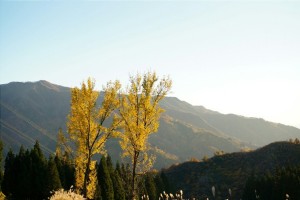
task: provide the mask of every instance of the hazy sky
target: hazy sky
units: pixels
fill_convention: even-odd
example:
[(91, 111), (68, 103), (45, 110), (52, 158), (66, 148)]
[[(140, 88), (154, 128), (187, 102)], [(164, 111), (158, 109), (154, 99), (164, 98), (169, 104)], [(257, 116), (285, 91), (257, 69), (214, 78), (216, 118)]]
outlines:
[(94, 77), (98, 88), (110, 80), (120, 79), (124, 84), (128, 79), (129, 75), (154, 69), (159, 75), (170, 75), (174, 83), (171, 96), (175, 96), (194, 105), (202, 105), (209, 109), (225, 113), (233, 113), (249, 117), (257, 117), (272, 121), (300, 127), (300, 1), (266, 1), (262, 3), (258, 1), (193, 1), (189, 2), (177, 1), (115, 1), (111, 2), (105, 1), (39, 1), (23, 2), (0, 1), (0, 83), (46, 80), (56, 84), (72, 87), (77, 86), (89, 76)]

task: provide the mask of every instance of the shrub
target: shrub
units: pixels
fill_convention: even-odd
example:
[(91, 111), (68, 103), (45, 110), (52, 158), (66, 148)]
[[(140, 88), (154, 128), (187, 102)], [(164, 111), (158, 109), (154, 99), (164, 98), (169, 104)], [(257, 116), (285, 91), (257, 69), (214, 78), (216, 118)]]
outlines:
[(85, 200), (85, 199), (82, 195), (78, 194), (77, 194), (72, 190), (72, 186), (71, 189), (67, 191), (65, 191), (62, 189), (55, 191), (53, 195), (48, 199), (50, 200)]

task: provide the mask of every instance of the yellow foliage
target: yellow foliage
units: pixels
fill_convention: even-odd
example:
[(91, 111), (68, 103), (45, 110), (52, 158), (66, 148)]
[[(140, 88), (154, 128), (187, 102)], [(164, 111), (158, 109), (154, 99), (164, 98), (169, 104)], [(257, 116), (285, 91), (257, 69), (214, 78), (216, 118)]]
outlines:
[[(121, 86), (118, 81), (110, 82), (103, 88), (104, 92), (104, 98), (100, 107), (97, 106), (97, 100), (100, 94), (94, 90), (95, 84), (93, 80), (89, 78), (86, 83), (82, 83), (81, 88), (75, 88), (71, 90), (71, 109), (67, 125), (70, 139), (75, 145), (74, 153), (76, 176), (76, 188), (82, 192), (84, 196), (90, 199), (93, 199), (96, 188), (96, 173), (95, 162), (91, 158), (96, 154), (103, 153), (105, 152), (104, 147), (106, 140), (112, 135), (116, 135), (116, 129), (120, 122), (114, 119), (108, 128), (104, 126), (104, 121), (110, 117), (115, 109), (119, 106), (118, 92)], [(65, 141), (62, 137), (61, 141)]]
[(159, 81), (156, 73), (149, 72), (143, 75), (138, 74), (130, 77), (130, 84), (126, 91), (121, 94), (120, 97), (119, 120), (122, 121), (122, 125), (123, 131), (120, 135), (121, 140), (120, 145), (123, 150), (123, 156), (128, 156), (132, 159), (133, 175), (133, 188), (135, 188), (134, 181), (136, 173), (142, 173), (150, 168), (153, 164), (155, 159), (153, 155), (148, 155), (147, 150), (149, 149), (148, 138), (150, 134), (157, 132), (159, 125), (159, 117), (164, 110), (159, 106), (159, 102), (164, 98), (171, 89), (172, 82), (167, 76)]
[(134, 154), (134, 151), (142, 152), (147, 150), (147, 139), (151, 133), (157, 132), (159, 125), (158, 121), (161, 114), (163, 110), (158, 104), (166, 95), (169, 91), (171, 87), (172, 83), (170, 79), (166, 78), (162, 79), (159, 83), (157, 83), (158, 79), (157, 74), (149, 72), (142, 77), (139, 73), (134, 77), (130, 77), (130, 86), (125, 93), (121, 94), (121, 99), (120, 116), (123, 121), (123, 126), (124, 132), (121, 136), (122, 140), (120, 143), (123, 150), (125, 156)]
[(0, 200), (5, 200), (6, 199), (5, 195), (1, 192), (0, 193)]
[(87, 198), (90, 199), (94, 199), (94, 195), (96, 190), (97, 182), (97, 176), (96, 165), (96, 161), (92, 161), (90, 165), (89, 182), (87, 185)]
[[(97, 106), (97, 100), (100, 94), (94, 90), (95, 84), (93, 80), (89, 78), (86, 83), (82, 83), (81, 88), (75, 88), (71, 90), (71, 108), (67, 123), (69, 139), (64, 138), (62, 133), (59, 134), (58, 139), (62, 145), (73, 141), (73, 145), (66, 145), (68, 152), (73, 152), (73, 156), (75, 161), (76, 179), (76, 187), (86, 198), (93, 199), (97, 184), (95, 162), (91, 158), (96, 154), (105, 153), (104, 146), (107, 139), (112, 136), (121, 138), (120, 144), (123, 150), (123, 156), (130, 156), (133, 166), (133, 188), (135, 188), (134, 180), (136, 174), (149, 170), (155, 160), (155, 156), (146, 154), (149, 148), (148, 139), (150, 134), (157, 132), (159, 125), (159, 118), (163, 110), (158, 104), (167, 94), (171, 88), (172, 82), (167, 76), (159, 80), (156, 73), (149, 72), (143, 75), (130, 76), (130, 84), (126, 91), (119, 94), (121, 84), (117, 81), (108, 83), (103, 89), (104, 93), (104, 97), (100, 107)], [(104, 122), (112, 115), (113, 121), (108, 127), (104, 126)], [(61, 149), (57, 148), (57, 153), (61, 155)], [(123, 128), (122, 132), (117, 131), (118, 128)], [(118, 107), (120, 112), (114, 112)], [(75, 146), (74, 150), (70, 149)]]

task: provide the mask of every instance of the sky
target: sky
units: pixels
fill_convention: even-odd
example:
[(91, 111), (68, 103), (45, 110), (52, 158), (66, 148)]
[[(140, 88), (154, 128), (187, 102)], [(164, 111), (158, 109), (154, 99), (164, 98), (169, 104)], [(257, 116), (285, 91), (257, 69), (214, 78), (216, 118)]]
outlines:
[(46, 80), (55, 84), (71, 87), (78, 86), (89, 77), (96, 79), (96, 87), (99, 89), (109, 81), (118, 79), (126, 85), (130, 75), (154, 71), (161, 77), (168, 74), (173, 81), (172, 92), (169, 96), (174, 96), (193, 105), (199, 105), (225, 114), (232, 113), (249, 117), (263, 118), (268, 121), (300, 127), (300, 1), (194, 1), (53, 1), (0, 1), (0, 85), (15, 81), (20, 82)]

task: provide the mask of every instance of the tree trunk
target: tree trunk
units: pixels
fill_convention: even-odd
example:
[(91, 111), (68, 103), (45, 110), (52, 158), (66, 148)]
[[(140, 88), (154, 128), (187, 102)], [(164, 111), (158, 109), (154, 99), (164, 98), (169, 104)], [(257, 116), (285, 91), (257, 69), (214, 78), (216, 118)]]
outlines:
[(136, 200), (136, 194), (137, 196), (136, 191), (136, 168), (138, 160), (139, 153), (140, 152), (136, 151), (134, 153), (133, 165), (132, 176), (132, 192), (131, 197), (132, 195), (131, 199), (133, 200)]
[(84, 197), (88, 198), (87, 197), (87, 188), (90, 171), (90, 168), (89, 168), (91, 161), (91, 157), (89, 153), (88, 160), (88, 161), (86, 165), (86, 168), (84, 176), (83, 192)]

